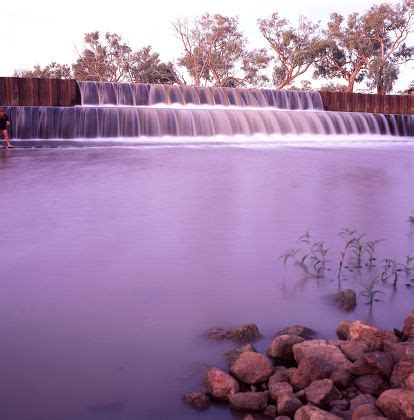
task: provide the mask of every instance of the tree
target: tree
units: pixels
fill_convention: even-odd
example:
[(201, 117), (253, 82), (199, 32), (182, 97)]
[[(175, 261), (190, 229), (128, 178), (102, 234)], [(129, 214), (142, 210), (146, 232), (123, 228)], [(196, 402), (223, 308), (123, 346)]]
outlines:
[(374, 51), (373, 46), (368, 37), (362, 19), (357, 13), (353, 13), (346, 19), (341, 15), (337, 13), (332, 13), (327, 28), (324, 32), (324, 38), (322, 42), (322, 53), (320, 54), (316, 63), (316, 69), (314, 73), (314, 77), (333, 78), (343, 78), (347, 83), (347, 92), (353, 92), (355, 82), (361, 82), (366, 75), (366, 70), (368, 62)]
[(337, 83), (330, 82), (328, 83), (323, 85), (318, 89), (319, 91), (338, 92), (346, 92), (347, 88), (347, 86), (346, 85)]
[(51, 62), (51, 63), (42, 68), (40, 65), (36, 65), (31, 69), (14, 70), (14, 77), (37, 78), (60, 79), (68, 79), (72, 78), (72, 74), (71, 69), (68, 65), (64, 64), (59, 64), (55, 62)]
[(258, 22), (260, 31), (271, 47), (276, 56), (277, 63), (273, 71), (273, 82), (277, 89), (281, 89), (287, 86), (294, 80), (305, 73), (311, 66), (320, 52), (320, 41), (316, 33), (317, 26), (304, 17), (300, 18), (298, 26), (296, 27), (291, 26), (286, 19), (280, 18), (278, 13), (273, 13), (269, 19), (259, 19)]
[(207, 13), (191, 22), (187, 19), (179, 19), (173, 23), (174, 30), (183, 48), (183, 53), (179, 60), (179, 65), (186, 68), (196, 86), (211, 84), (218, 86), (241, 86), (259, 81), (264, 81), (265, 77), (259, 72), (267, 67), (269, 60), (264, 50), (247, 51), (247, 41), (243, 35), (238, 29), (238, 18), (223, 16), (219, 14), (211, 15)]
[(398, 78), (399, 70), (399, 65), (408, 62), (414, 55), (414, 47), (407, 47), (406, 42), (408, 36), (413, 29), (414, 13), (414, 0), (405, 0), (400, 3), (393, 5), (385, 3), (371, 7), (362, 17), (366, 31), (373, 46), (374, 54), (372, 58), (367, 64), (368, 69), (369, 87), (376, 89), (377, 93), (384, 94), (392, 90), (393, 85)]
[(171, 63), (164, 63), (160, 61), (158, 53), (152, 51), (151, 47), (147, 46), (138, 51), (133, 51), (131, 47), (122, 41), (122, 37), (115, 33), (106, 33), (102, 41), (99, 31), (90, 33), (86, 33), (84, 37), (85, 46), (76, 63), (73, 64), (73, 69), (74, 75), (77, 80), (84, 80), (110, 82), (129, 82), (154, 83), (175, 83), (179, 81), (178, 75)]

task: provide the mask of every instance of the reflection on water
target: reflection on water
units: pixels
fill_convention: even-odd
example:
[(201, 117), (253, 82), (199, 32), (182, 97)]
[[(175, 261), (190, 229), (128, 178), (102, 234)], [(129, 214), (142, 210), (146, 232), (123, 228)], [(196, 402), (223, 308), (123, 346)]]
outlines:
[[(0, 418), (10, 420), (34, 419), (55, 420), (196, 418), (195, 413), (181, 404), (180, 394), (198, 388), (207, 363), (225, 366), (223, 355), (232, 344), (210, 342), (202, 335), (208, 328), (256, 321), (265, 337), (257, 346), (263, 350), (273, 334), (289, 324), (304, 323), (318, 331), (320, 336), (333, 336), (338, 321), (344, 318), (371, 320), (384, 328), (399, 327), (412, 306), (414, 292), (401, 281), (397, 290), (384, 286), (385, 294), (371, 312), (362, 299), (354, 312), (344, 314), (332, 306), (327, 296), (337, 290), (336, 266), (342, 242), (337, 233), (344, 227), (353, 227), (371, 239), (384, 239), (378, 246), (378, 258), (389, 257), (400, 259), (414, 251), (414, 227), (406, 221), (414, 207), (414, 148), (407, 146), (374, 148), (290, 149), (278, 148), (256, 149), (224, 147), (41, 150), (0, 152), (2, 226), (0, 240), (0, 330), (2, 345), (0, 364)], [(293, 266), (284, 267), (277, 258), (308, 229), (315, 238), (329, 244), (327, 277), (320, 279), (305, 279), (301, 271)], [(368, 280), (365, 270), (345, 273), (341, 287), (352, 287), (359, 291)], [(226, 409), (215, 407), (197, 417), (208, 419), (232, 418)]]

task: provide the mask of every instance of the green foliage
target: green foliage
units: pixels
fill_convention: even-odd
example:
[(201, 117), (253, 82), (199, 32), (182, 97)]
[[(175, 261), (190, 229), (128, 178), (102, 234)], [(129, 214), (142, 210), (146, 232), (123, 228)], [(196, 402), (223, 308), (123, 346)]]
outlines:
[(69, 79), (73, 77), (71, 69), (68, 65), (64, 64), (59, 64), (55, 62), (51, 62), (51, 63), (42, 68), (40, 65), (34, 65), (33, 69), (19, 70), (14, 70), (14, 77), (37, 78), (60, 79)]
[(377, 279), (373, 279), (372, 281), (363, 285), (364, 290), (360, 292), (360, 296), (366, 297), (367, 301), (366, 304), (372, 306), (374, 302), (378, 302), (382, 301), (380, 299), (376, 297), (377, 295), (384, 294), (384, 292), (380, 290), (375, 288), (377, 281)]

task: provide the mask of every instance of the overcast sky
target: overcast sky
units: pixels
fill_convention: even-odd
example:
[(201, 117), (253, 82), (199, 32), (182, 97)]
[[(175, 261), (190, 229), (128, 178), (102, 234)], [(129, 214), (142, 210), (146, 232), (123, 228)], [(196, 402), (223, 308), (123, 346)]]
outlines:
[[(83, 34), (95, 30), (117, 32), (134, 48), (140, 48), (146, 45), (152, 45), (155, 51), (159, 52), (163, 60), (176, 61), (180, 53), (180, 46), (171, 28), (171, 22), (178, 17), (190, 17), (197, 16), (205, 12), (239, 16), (241, 29), (248, 38), (251, 46), (258, 47), (266, 45), (257, 28), (257, 18), (270, 16), (275, 11), (292, 21), (296, 21), (301, 14), (315, 21), (325, 21), (332, 10), (345, 14), (355, 11), (362, 12), (378, 2), (367, 0), (349, 0), (337, 2), (329, 0), (208, 0), (204, 1), (190, 0), (134, 0), (74, 0), (67, 2), (56, 0), (17, 0), (2, 2), (0, 31), (3, 53), (0, 62), (0, 76), (10, 76), (15, 69), (29, 68), (35, 64), (45, 65), (52, 61), (63, 63), (73, 63), (77, 56), (77, 50), (81, 51)], [(413, 78), (413, 66), (411, 62), (402, 72), (396, 89), (404, 89)]]

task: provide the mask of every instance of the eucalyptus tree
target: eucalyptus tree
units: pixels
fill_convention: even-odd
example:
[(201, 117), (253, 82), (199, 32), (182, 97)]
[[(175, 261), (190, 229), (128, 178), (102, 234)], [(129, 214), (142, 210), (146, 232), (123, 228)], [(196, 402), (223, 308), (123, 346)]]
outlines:
[(304, 17), (300, 17), (298, 25), (294, 26), (290, 25), (288, 21), (280, 17), (278, 13), (273, 13), (269, 19), (258, 19), (259, 30), (270, 46), (273, 54), (275, 55), (276, 64), (273, 70), (273, 82), (277, 90), (281, 89), (291, 84), (297, 78), (305, 74), (314, 63), (321, 51), (321, 41), (317, 33), (318, 26)]
[(185, 19), (179, 19), (173, 22), (173, 28), (183, 50), (178, 63), (187, 70), (192, 79), (194, 85), (237, 86), (242, 86), (266, 81), (266, 77), (260, 72), (268, 66), (269, 58), (264, 50), (256, 50), (248, 51), (246, 37), (238, 30), (239, 21), (237, 17), (230, 17), (217, 14), (212, 15), (207, 13), (193, 20)]
[(39, 65), (35, 65), (32, 69), (27, 69), (15, 70), (13, 75), (14, 77), (35, 78), (61, 79), (69, 79), (73, 77), (71, 69), (69, 65), (65, 64), (59, 64), (55, 62), (51, 62), (51, 63), (43, 67)]

